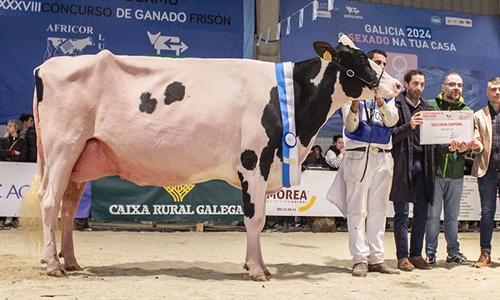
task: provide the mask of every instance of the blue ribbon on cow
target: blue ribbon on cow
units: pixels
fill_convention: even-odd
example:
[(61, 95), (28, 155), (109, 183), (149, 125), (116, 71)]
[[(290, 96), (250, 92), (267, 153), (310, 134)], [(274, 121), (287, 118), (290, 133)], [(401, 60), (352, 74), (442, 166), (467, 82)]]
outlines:
[(285, 63), (277, 63), (275, 66), (278, 92), (281, 114), (283, 125), (282, 148), (282, 179), (284, 187), (289, 187), (293, 185), (300, 185), (300, 181), (301, 171), (298, 158), (298, 151), (295, 124), (295, 111), (294, 100), (293, 77), (293, 66), (291, 62)]

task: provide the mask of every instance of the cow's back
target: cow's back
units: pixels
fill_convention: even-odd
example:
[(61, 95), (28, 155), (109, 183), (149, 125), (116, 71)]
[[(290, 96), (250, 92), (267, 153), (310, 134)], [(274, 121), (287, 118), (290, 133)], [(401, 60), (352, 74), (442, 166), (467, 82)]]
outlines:
[(274, 64), (252, 60), (232, 59), (180, 59), (153, 57), (115, 56), (108, 51), (102, 51), (98, 54), (75, 57), (59, 57), (48, 60), (37, 71), (42, 83), (43, 93), (38, 100), (42, 143), (44, 148), (51, 147), (55, 140), (60, 140), (66, 145), (76, 144), (75, 151), (83, 151), (86, 141), (97, 140), (106, 150), (108, 160), (114, 160), (118, 175), (138, 183), (162, 185), (201, 181), (218, 178), (237, 185), (239, 181), (236, 172), (242, 151), (249, 148), (259, 153), (267, 142), (261, 120), (264, 108), (270, 100), (270, 90), (276, 85)]

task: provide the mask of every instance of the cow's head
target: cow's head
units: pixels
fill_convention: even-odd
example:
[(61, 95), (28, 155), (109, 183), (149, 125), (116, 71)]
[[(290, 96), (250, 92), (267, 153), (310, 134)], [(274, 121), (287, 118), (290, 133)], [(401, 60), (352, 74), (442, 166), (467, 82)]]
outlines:
[(355, 99), (369, 99), (376, 96), (388, 98), (395, 97), (399, 92), (401, 88), (401, 84), (395, 79), (385, 73), (383, 69), (368, 58), (365, 53), (355, 46), (353, 42), (343, 34), (339, 40), (339, 44), (334, 48), (326, 42), (314, 42), (313, 46), (318, 55), (324, 59), (330, 61), (339, 68), (340, 78), (340, 82), (345, 93), (349, 97)]

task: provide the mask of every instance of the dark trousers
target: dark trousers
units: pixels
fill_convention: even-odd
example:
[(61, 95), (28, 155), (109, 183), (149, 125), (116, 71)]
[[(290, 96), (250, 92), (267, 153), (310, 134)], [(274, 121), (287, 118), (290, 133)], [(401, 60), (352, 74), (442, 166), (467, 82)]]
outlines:
[(394, 233), (396, 248), (396, 253), (398, 260), (409, 256), (412, 257), (417, 257), (422, 256), (426, 223), (427, 218), (428, 202), (426, 191), (425, 180), (420, 161), (415, 161), (413, 167), (413, 176), (412, 180), (416, 201), (413, 206), (413, 216), (411, 229), (410, 246), (410, 251), (408, 251), (408, 228), (409, 206), (409, 202), (394, 202), (394, 209), (395, 213), (394, 218)]

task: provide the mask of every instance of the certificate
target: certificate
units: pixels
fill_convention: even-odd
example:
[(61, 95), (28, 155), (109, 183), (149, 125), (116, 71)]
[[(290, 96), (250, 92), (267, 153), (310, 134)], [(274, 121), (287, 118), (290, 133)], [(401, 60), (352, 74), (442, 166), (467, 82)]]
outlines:
[(420, 144), (449, 144), (452, 139), (469, 142), (473, 139), (474, 124), (473, 110), (465, 110), (455, 111), (451, 111), (422, 111), (423, 123), (420, 127)]

